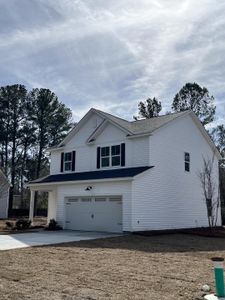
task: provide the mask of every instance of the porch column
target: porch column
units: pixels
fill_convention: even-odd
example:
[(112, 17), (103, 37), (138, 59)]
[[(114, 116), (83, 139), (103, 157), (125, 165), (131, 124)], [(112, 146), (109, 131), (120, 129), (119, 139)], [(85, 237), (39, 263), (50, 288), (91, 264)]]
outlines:
[(29, 217), (29, 221), (30, 219), (32, 224), (33, 223), (34, 211), (34, 201), (35, 191), (31, 190), (30, 193), (30, 202)]

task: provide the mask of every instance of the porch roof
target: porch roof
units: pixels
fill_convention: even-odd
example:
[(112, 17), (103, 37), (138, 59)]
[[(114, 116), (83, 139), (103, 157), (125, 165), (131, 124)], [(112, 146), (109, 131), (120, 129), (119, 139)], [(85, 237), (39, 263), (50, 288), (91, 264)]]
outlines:
[(63, 173), (54, 175), (50, 175), (46, 177), (37, 179), (33, 181), (29, 182), (29, 184), (39, 184), (46, 183), (75, 181), (90, 180), (97, 180), (115, 178), (124, 178), (126, 177), (131, 178), (153, 167), (154, 166), (141, 166), (143, 167), (138, 167), (124, 168), (107, 170), (91, 171), (87, 172)]

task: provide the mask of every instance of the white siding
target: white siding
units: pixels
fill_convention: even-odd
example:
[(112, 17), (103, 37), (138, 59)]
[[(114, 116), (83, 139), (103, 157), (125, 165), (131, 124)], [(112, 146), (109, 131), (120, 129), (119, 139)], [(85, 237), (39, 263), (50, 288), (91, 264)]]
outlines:
[(3, 175), (2, 176), (0, 171), (0, 219), (3, 219), (8, 217), (8, 206), (9, 188), (9, 184)]
[[(98, 196), (122, 196), (123, 223), (123, 231), (131, 231), (131, 182), (125, 181), (119, 181), (117, 182), (104, 182), (80, 184), (62, 185), (58, 186), (57, 199), (57, 210), (56, 219), (59, 224), (65, 228), (65, 197), (88, 196), (93, 196), (91, 197)], [(92, 191), (85, 191), (85, 188), (90, 185), (92, 186)]]
[(8, 187), (7, 187), (2, 190), (4, 191), (1, 191), (0, 200), (0, 219), (4, 219), (8, 217), (8, 203), (9, 191)]
[(61, 156), (61, 152), (57, 151), (53, 151), (55, 152), (51, 152), (50, 157), (50, 174), (56, 174), (60, 173)]
[[(86, 142), (88, 138), (95, 129), (93, 125), (97, 123), (99, 124), (100, 121), (94, 114), (89, 120), (66, 146), (63, 150), (65, 152), (69, 151), (76, 150), (76, 167), (75, 172), (96, 171), (96, 155), (98, 146), (103, 146), (120, 144), (126, 142), (126, 163), (125, 167), (129, 167), (144, 166), (149, 165), (149, 138), (147, 137), (135, 139), (127, 139), (125, 132), (113, 125), (109, 123), (103, 131), (97, 138), (93, 145), (87, 145)], [(60, 173), (61, 155), (61, 151), (52, 151), (51, 155), (51, 159), (50, 174), (56, 174)]]
[(56, 188), (53, 190), (48, 192), (48, 219), (47, 217), (48, 224), (51, 219), (55, 219), (56, 221), (56, 216), (57, 204), (56, 206), (57, 200), (57, 188)]
[(149, 166), (149, 141), (149, 137), (144, 137), (140, 138), (132, 139), (127, 139), (126, 144), (126, 162), (128, 167), (148, 166)]
[(0, 219), (4, 219), (7, 218), (8, 214), (8, 204), (9, 192), (9, 188), (8, 184), (4, 186), (1, 186), (1, 183), (0, 185)]
[[(132, 187), (132, 228), (134, 231), (141, 230), (154, 230), (176, 228), (182, 228), (208, 226), (206, 210), (200, 182), (197, 173), (202, 170), (203, 156), (212, 158), (213, 153), (207, 142), (189, 116), (177, 120), (158, 130), (154, 135), (150, 137), (150, 164), (154, 167), (136, 178), (133, 182)], [(190, 152), (190, 172), (184, 172), (184, 152)], [(218, 160), (215, 158), (214, 172), (215, 180), (218, 180)], [(219, 214), (218, 226), (221, 224), (220, 212)]]

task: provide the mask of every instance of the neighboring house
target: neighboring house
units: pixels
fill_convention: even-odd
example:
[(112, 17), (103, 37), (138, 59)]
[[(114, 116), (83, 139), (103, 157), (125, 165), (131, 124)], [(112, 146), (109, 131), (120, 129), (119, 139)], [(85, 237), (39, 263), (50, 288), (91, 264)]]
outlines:
[(0, 167), (0, 219), (4, 219), (8, 217), (8, 208), (9, 192), (10, 184), (2, 169)]
[[(208, 226), (207, 212), (200, 182), (197, 174), (202, 170), (203, 162), (203, 157), (211, 159), (214, 155), (214, 178), (218, 183), (218, 161), (221, 157), (206, 131), (194, 113), (190, 111), (181, 112), (158, 117), (130, 122), (104, 112), (92, 108), (59, 145), (51, 149), (51, 167), (49, 176), (30, 182), (29, 186), (31, 190), (30, 219), (33, 218), (34, 191), (49, 191), (48, 210), (48, 219), (54, 218), (65, 229), (119, 232), (130, 231), (157, 230)], [(218, 226), (222, 223), (219, 209)]]

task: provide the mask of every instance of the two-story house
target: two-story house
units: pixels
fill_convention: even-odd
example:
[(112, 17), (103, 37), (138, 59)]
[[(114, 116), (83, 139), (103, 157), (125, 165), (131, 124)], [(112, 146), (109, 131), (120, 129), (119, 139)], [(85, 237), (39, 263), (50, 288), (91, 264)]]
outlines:
[(0, 219), (6, 219), (8, 216), (8, 208), (9, 194), (10, 184), (7, 177), (4, 172), (2, 168), (0, 166)]
[[(33, 219), (34, 192), (43, 190), (49, 192), (48, 207), (48, 219), (54, 218), (63, 228), (76, 230), (117, 232), (128, 231), (157, 230), (208, 226), (207, 211), (198, 174), (202, 170), (203, 158), (214, 158), (214, 179), (218, 184), (218, 160), (222, 158), (199, 120), (192, 111), (186, 111), (153, 118), (130, 122), (107, 113), (92, 108), (71, 131), (59, 145), (51, 149), (51, 167), (49, 176), (30, 182), (29, 186), (31, 191), (30, 218)], [(218, 225), (222, 224), (219, 211)]]

